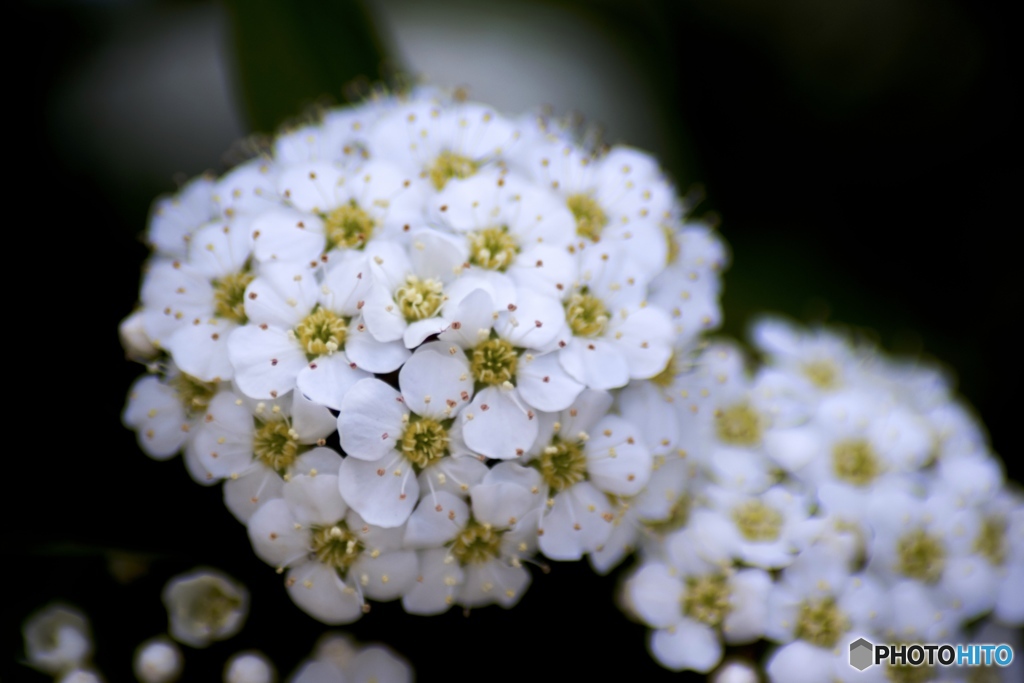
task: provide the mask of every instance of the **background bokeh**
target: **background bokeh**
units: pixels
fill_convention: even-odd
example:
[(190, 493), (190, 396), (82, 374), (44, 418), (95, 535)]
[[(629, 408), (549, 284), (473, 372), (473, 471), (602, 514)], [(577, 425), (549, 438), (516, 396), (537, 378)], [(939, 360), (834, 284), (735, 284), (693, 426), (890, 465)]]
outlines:
[[(735, 260), (725, 279), (726, 333), (742, 337), (753, 314), (775, 309), (802, 321), (838, 321), (862, 328), (893, 352), (946, 365), (987, 426), (1011, 476), (1020, 480), (1022, 294), (1019, 233), (1021, 49), (1001, 4), (988, 0), (636, 0), (511, 0), (504, 2), (381, 0), (365, 4), (388, 59), (383, 72), (421, 75), (513, 114), (547, 104), (557, 113), (579, 114), (610, 143), (628, 142), (657, 154), (684, 192), (704, 190), (697, 214), (716, 213)], [(21, 0), (8, 9), (13, 51), (7, 66), (9, 237), (7, 278), (14, 315), (8, 392), (13, 441), (7, 452), (4, 559), (10, 595), (2, 612), (0, 680), (34, 680), (21, 665), (20, 623), (31, 610), (56, 597), (80, 605), (94, 621), (98, 665), (112, 681), (130, 679), (130, 653), (138, 643), (166, 628), (159, 588), (173, 573), (211, 564), (248, 583), (254, 595), (251, 622), (236, 640), (186, 655), (188, 680), (212, 680), (232, 651), (261, 647), (287, 672), (308, 653), (322, 627), (292, 606), (273, 571), (253, 556), (243, 529), (222, 507), (219, 490), (196, 487), (178, 462), (156, 463), (143, 456), (119, 421), (125, 392), (142, 368), (124, 360), (115, 326), (134, 306), (144, 249), (139, 240), (152, 199), (205, 169), (223, 170), (250, 126), (231, 31), (232, 6), (196, 0)], [(595, 577), (584, 563), (553, 563), (511, 612), (496, 607), (428, 619), (406, 616), (397, 604), (380, 605), (349, 630), (362, 640), (384, 640), (410, 658), (423, 680), (474, 680), (511, 670), (538, 681), (623, 671), (636, 680), (680, 678), (654, 665), (645, 651), (645, 629), (624, 619), (612, 602), (615, 579)], [(309, 38), (327, 53), (356, 39), (327, 23)], [(287, 101), (280, 110), (299, 114), (303, 101)], [(309, 93), (344, 99), (340, 82), (328, 92)]]

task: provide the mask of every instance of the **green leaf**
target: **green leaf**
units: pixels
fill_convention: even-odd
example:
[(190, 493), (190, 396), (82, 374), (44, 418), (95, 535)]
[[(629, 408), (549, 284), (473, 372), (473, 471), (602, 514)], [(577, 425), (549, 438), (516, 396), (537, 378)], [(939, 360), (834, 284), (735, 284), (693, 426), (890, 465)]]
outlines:
[(392, 69), (368, 12), (360, 0), (225, 0), (233, 31), (237, 75), (251, 128), (256, 131), (272, 132), (285, 120), (296, 117), (313, 104), (330, 101), (358, 99), (358, 95), (344, 96), (358, 91), (361, 83), (364, 93), (372, 83), (381, 82)]

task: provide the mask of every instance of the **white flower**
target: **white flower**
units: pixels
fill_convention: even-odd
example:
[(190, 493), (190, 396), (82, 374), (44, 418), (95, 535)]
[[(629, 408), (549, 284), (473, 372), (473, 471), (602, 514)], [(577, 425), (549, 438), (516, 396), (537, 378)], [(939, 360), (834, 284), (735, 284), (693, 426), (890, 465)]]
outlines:
[(540, 472), (546, 507), (539, 527), (541, 551), (550, 558), (564, 560), (578, 559), (600, 547), (611, 535), (614, 513), (607, 495), (632, 496), (642, 491), (650, 476), (652, 464), (650, 455), (633, 426), (618, 416), (606, 414), (613, 398), (605, 392), (585, 390), (571, 406), (557, 415), (543, 415), (537, 439), (528, 453), (529, 464)]
[(349, 623), (359, 618), (364, 611), (365, 597), (381, 600), (392, 600), (402, 595), (416, 579), (417, 565), (415, 552), (401, 549), (403, 528), (385, 529), (368, 524), (355, 512), (348, 509), (338, 490), (338, 476), (333, 474), (297, 475), (283, 485), (282, 498), (265, 501), (249, 520), (248, 531), (255, 552), (261, 559), (283, 571), (287, 567), (286, 586), (290, 596), (300, 608), (321, 621), (331, 624)]
[(768, 569), (775, 569), (789, 565), (794, 559), (802, 544), (804, 524), (808, 516), (807, 503), (804, 497), (782, 486), (775, 486), (760, 494), (752, 496), (716, 487), (709, 487), (707, 494), (711, 499), (713, 508), (729, 521), (727, 536), (723, 539), (737, 558), (746, 563)]
[(464, 359), (436, 352), (437, 345), (418, 350), (399, 372), (400, 393), (378, 379), (363, 379), (351, 389), (342, 404), (337, 423), (342, 447), (348, 455), (341, 467), (339, 482), (342, 497), (370, 523), (386, 527), (399, 526), (407, 520), (420, 496), (418, 476), (436, 468), (444, 473), (453, 458), (475, 458), (462, 443), (455, 420), (458, 410), (468, 402), (472, 389)]
[(214, 182), (210, 177), (201, 176), (192, 180), (175, 195), (158, 199), (154, 204), (151, 212), (147, 234), (147, 240), (158, 253), (171, 258), (182, 258), (187, 255), (189, 243), (193, 232), (216, 216), (217, 211), (213, 198)]
[(456, 270), (460, 268), (465, 256), (451, 238), (430, 230), (418, 230), (411, 235), (412, 247), (409, 252), (394, 242), (375, 242), (366, 248), (366, 270), (370, 273), (371, 285), (361, 309), (370, 333), (380, 342), (400, 340), (410, 349), (418, 346), (429, 336), (443, 331), (449, 323), (441, 317), (452, 293), (448, 287), (456, 277)]
[(697, 342), (700, 334), (717, 328), (721, 324), (722, 313), (719, 301), (722, 283), (721, 272), (727, 266), (729, 259), (725, 244), (711, 228), (705, 225), (677, 220), (662, 225), (668, 245), (667, 267), (650, 282), (648, 301), (670, 314), (677, 338), (676, 345), (691, 349)]
[(585, 252), (596, 248), (623, 253), (643, 271), (654, 274), (665, 266), (668, 249), (660, 222), (671, 215), (674, 199), (672, 187), (665, 179), (653, 158), (637, 150), (626, 147), (616, 147), (603, 156), (596, 157), (560, 139), (553, 137), (534, 146), (520, 160), (536, 180), (558, 192), (576, 219), (577, 249)]
[(453, 312), (454, 322), (439, 336), (452, 356), (464, 352), (470, 375), (478, 389), (471, 403), (459, 413), (466, 444), (473, 450), (489, 458), (508, 459), (521, 456), (531, 445), (537, 433), (536, 410), (558, 410), (571, 404), (582, 388), (566, 376), (551, 357), (543, 355), (540, 349), (551, 342), (556, 332), (560, 311), (557, 302), (525, 290), (519, 292), (518, 303), (498, 312), (490, 295), (484, 289), (476, 289), (463, 299)]
[(536, 472), (506, 461), (495, 466), (472, 491), (473, 509), (456, 496), (443, 492), (426, 495), (409, 521), (404, 543), (420, 549), (420, 579), (403, 598), (403, 607), (412, 614), (436, 614), (445, 611), (453, 604), (473, 607), (496, 603), (506, 607), (516, 604), (530, 583), (530, 575), (520, 562), (533, 554), (536, 541), (536, 519), (541, 502), (536, 494)]
[(856, 349), (848, 340), (833, 332), (823, 329), (803, 330), (790, 322), (778, 317), (765, 317), (756, 321), (752, 329), (751, 336), (755, 345), (768, 355), (772, 366), (787, 372), (799, 383), (802, 391), (810, 398), (817, 398), (832, 391), (862, 384), (867, 378), (863, 366), (872, 351), (864, 348)]
[(603, 245), (587, 251), (581, 256), (580, 279), (566, 292), (563, 302), (564, 324), (557, 340), (560, 363), (573, 379), (593, 389), (605, 390), (624, 386), (632, 379), (648, 379), (664, 371), (672, 355), (672, 324), (666, 312), (645, 302), (646, 286), (650, 273), (637, 266), (623, 253)]
[(281, 260), (304, 263), (319, 262), (322, 254), (333, 260), (338, 251), (358, 250), (375, 240), (402, 240), (407, 227), (420, 222), (422, 200), (409, 175), (394, 165), (372, 159), (356, 169), (344, 169), (332, 163), (316, 162), (292, 165), (282, 168), (278, 182), (278, 190), (291, 210), (269, 212), (252, 227), (260, 233), (256, 240), (256, 254), (262, 261)]
[(560, 298), (577, 278), (577, 261), (570, 253), (575, 227), (573, 216), (556, 195), (513, 174), (492, 171), (480, 173), (468, 179), (448, 184), (431, 203), (431, 219), (434, 224), (458, 237), (465, 267), (462, 274), (487, 281), (499, 295), (498, 303), (507, 303), (501, 294), (515, 287), (532, 289), (549, 297)]
[(298, 387), (306, 396), (326, 406), (337, 409), (348, 388), (371, 372), (389, 372), (398, 368), (410, 354), (400, 342), (380, 343), (367, 332), (359, 314), (360, 302), (368, 284), (359, 267), (360, 257), (352, 253), (325, 275), (322, 283), (318, 284), (315, 274), (307, 269), (283, 263), (266, 265), (246, 290), (248, 324), (235, 330), (228, 341), (229, 357), (236, 370), (236, 383), (245, 394), (254, 398), (274, 398)]
[(376, 122), (369, 135), (373, 152), (381, 158), (398, 164), (426, 190), (441, 191), (450, 180), (469, 177), (513, 151), (520, 134), (514, 124), (489, 107), (471, 102), (445, 101), (438, 98), (424, 98), (393, 110)]
[(369, 683), (375, 681), (382, 683), (411, 683), (414, 674), (407, 661), (390, 649), (381, 645), (358, 646), (348, 636), (335, 633), (326, 633), (317, 643), (312, 658), (306, 661), (290, 679), (290, 683)]
[(889, 581), (908, 581), (916, 584), (929, 595), (928, 600), (935, 606), (961, 618), (975, 617), (991, 609), (995, 603), (997, 586), (994, 567), (981, 555), (982, 546), (975, 545), (982, 522), (975, 510), (957, 510), (948, 497), (936, 491), (922, 499), (912, 496), (901, 490), (893, 491), (878, 486), (869, 504), (867, 517), (876, 531), (869, 568)]
[(707, 673), (719, 663), (723, 652), (722, 639), (730, 643), (745, 643), (755, 641), (760, 635), (764, 625), (765, 600), (771, 581), (767, 573), (757, 569), (725, 570), (708, 565), (700, 571), (682, 572), (674, 566), (654, 562), (645, 564), (626, 582), (631, 609), (647, 624), (655, 629), (651, 634), (650, 647), (653, 656), (664, 666), (676, 671), (686, 669)]
[(333, 431), (335, 420), (325, 407), (314, 404), (297, 392), (290, 393), (284, 399), (268, 403), (245, 398), (234, 392), (225, 390), (214, 396), (188, 450), (213, 479), (227, 479), (224, 488), (225, 504), (240, 521), (245, 522), (263, 500), (280, 496), (282, 482), (295, 474), (305, 474), (315, 470), (336, 473), (341, 463), (340, 455), (328, 448), (312, 448)]

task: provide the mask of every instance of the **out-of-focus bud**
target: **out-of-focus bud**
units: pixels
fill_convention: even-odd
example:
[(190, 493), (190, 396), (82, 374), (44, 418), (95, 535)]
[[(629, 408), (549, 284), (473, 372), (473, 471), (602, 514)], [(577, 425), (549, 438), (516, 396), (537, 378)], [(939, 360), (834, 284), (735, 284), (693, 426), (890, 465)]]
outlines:
[(143, 325), (143, 314), (142, 310), (137, 310), (124, 319), (119, 325), (118, 331), (121, 342), (127, 357), (131, 360), (139, 362), (145, 362), (156, 357), (159, 351), (146, 334)]
[(86, 663), (92, 652), (92, 643), (88, 620), (80, 611), (63, 605), (52, 604), (35, 613), (26, 620), (23, 626), (23, 635), (28, 663), (35, 668), (46, 673), (56, 675), (62, 672), (75, 670)]
[(164, 588), (163, 599), (169, 615), (169, 630), (172, 637), (184, 644), (199, 648), (205, 647), (215, 641), (224, 640), (233, 636), (241, 629), (248, 614), (249, 595), (245, 587), (218, 571), (207, 569), (198, 570), (172, 578)]
[(175, 643), (166, 637), (161, 636), (149, 640), (141, 644), (136, 652), (134, 662), (134, 673), (141, 683), (170, 683), (179, 679), (183, 666), (183, 657), (181, 651)]
[(225, 666), (224, 683), (273, 683), (276, 679), (276, 671), (272, 664), (263, 653), (256, 651), (247, 651), (234, 654)]

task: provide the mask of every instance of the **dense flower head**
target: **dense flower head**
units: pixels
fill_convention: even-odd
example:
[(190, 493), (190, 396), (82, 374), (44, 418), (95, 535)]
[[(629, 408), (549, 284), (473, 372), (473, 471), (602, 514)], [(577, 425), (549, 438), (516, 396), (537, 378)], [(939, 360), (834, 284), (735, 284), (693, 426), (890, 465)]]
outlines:
[(670, 402), (673, 376), (692, 361), (704, 333), (719, 324), (720, 273), (729, 260), (722, 242), (710, 227), (687, 218), (685, 205), (654, 157), (626, 146), (595, 148), (552, 119), (539, 116), (508, 117), (461, 95), (425, 89), (324, 112), (319, 121), (284, 132), (262, 153), (222, 175), (198, 178), (155, 204), (146, 237), (153, 250), (140, 291), (139, 307), (120, 328), (129, 356), (148, 362), (150, 373), (135, 384), (123, 417), (148, 455), (162, 460), (182, 451), (194, 479), (207, 486), (223, 481), (225, 504), (248, 528), (255, 552), (285, 575), (287, 589), (300, 607), (329, 624), (353, 621), (375, 600), (401, 599), (409, 612), (442, 612), (451, 605), (515, 604), (531, 580), (525, 565), (537, 552), (562, 561), (602, 552), (616, 530), (619, 507), (642, 495), (656, 465), (676, 448), (677, 435), (654, 439), (639, 401)]

